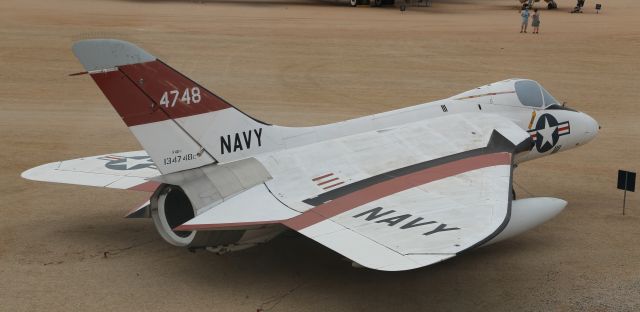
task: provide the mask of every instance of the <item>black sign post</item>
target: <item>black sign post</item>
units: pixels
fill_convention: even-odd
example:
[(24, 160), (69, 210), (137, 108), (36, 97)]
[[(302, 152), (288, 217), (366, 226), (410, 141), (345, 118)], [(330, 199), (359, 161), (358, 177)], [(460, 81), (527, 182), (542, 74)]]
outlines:
[(626, 199), (626, 192), (628, 191), (635, 192), (636, 173), (634, 172), (619, 170), (618, 175), (617, 188), (623, 190), (624, 190), (623, 209), (622, 214), (625, 215)]

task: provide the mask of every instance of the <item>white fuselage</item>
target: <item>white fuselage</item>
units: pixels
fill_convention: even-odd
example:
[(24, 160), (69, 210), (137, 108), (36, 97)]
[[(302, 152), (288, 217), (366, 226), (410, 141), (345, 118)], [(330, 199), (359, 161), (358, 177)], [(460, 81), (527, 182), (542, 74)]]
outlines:
[[(278, 145), (283, 149), (292, 148), (370, 131), (380, 131), (430, 119), (456, 114), (474, 112), (494, 114), (507, 118), (524, 130), (530, 132), (535, 145), (529, 152), (517, 155), (516, 163), (534, 159), (576, 147), (586, 143), (595, 137), (599, 128), (597, 122), (586, 114), (565, 108), (558, 104), (552, 105), (529, 106), (522, 104), (514, 88), (514, 84), (519, 81), (536, 83), (530, 80), (510, 79), (483, 86), (448, 98), (391, 111), (367, 116), (327, 125), (299, 128), (292, 128), (275, 126), (264, 130), (269, 141), (269, 130), (278, 132), (277, 138), (272, 140), (280, 141)], [(540, 142), (536, 144), (536, 138), (540, 138)]]

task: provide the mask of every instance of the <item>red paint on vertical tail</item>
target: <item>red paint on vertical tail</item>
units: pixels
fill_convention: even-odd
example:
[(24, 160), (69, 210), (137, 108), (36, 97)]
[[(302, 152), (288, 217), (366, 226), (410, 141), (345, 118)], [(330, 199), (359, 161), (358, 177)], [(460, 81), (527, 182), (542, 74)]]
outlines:
[[(121, 66), (112, 71), (91, 73), (91, 76), (129, 127), (144, 124), (183, 117), (191, 116), (233, 107), (217, 96), (160, 61), (156, 61)], [(198, 92), (198, 101), (187, 104), (183, 99), (183, 95), (188, 91), (189, 99), (193, 98), (192, 93), (196, 88)], [(160, 106), (161, 99), (166, 91), (170, 105), (166, 106)], [(177, 96), (174, 104), (173, 97)]]

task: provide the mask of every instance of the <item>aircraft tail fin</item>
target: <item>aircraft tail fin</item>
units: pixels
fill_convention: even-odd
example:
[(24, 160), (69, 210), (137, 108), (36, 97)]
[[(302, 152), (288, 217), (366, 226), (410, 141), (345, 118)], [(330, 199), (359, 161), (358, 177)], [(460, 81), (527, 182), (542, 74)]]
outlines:
[(128, 42), (111, 39), (93, 39), (76, 42), (73, 47), (73, 52), (113, 106), (163, 174), (180, 171), (220, 162), (228, 162), (250, 157), (264, 148), (265, 132), (270, 126), (246, 115), (221, 98), (180, 73), (152, 55), (135, 45)]

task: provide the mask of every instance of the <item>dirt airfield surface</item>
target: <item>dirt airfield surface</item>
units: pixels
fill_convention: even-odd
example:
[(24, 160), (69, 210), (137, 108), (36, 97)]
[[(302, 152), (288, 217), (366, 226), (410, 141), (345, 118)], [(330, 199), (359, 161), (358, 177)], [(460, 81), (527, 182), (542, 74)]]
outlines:
[[(0, 212), (0, 310), (11, 311), (111, 311), (255, 311), (259, 308), (271, 311), (635, 311), (640, 310), (640, 198), (636, 192), (627, 194), (627, 216), (621, 216), (622, 194), (614, 185), (618, 168), (640, 171), (640, 150), (638, 100), (640, 61), (640, 3), (631, 0), (605, 1), (603, 13), (596, 15), (590, 0), (584, 14), (567, 14), (574, 1), (559, 0), (560, 11), (543, 11), (540, 35), (518, 33), (519, 17), (515, 0), (435, 1), (432, 8), (411, 8), (402, 15), (397, 8), (350, 7), (315, 1), (163, 1), (87, 0), (29, 1), (3, 0), (0, 4)], [(144, 193), (25, 181), (19, 176), (22, 171), (44, 163), (90, 155), (141, 149), (89, 76), (67, 77), (83, 70), (69, 49), (75, 40), (104, 37), (131, 40), (258, 119), (281, 125), (306, 125), (333, 122), (439, 99), (491, 82), (513, 77), (537, 79), (556, 97), (596, 118), (603, 127), (597, 139), (583, 147), (521, 165), (514, 174), (518, 197), (549, 196), (566, 199), (570, 205), (557, 218), (517, 238), (474, 251), (433, 266), (406, 272), (387, 273), (353, 268), (337, 254), (293, 232), (264, 245), (241, 252), (219, 256), (205, 252), (191, 253), (163, 242), (150, 220), (122, 220), (123, 213), (147, 199)]]

